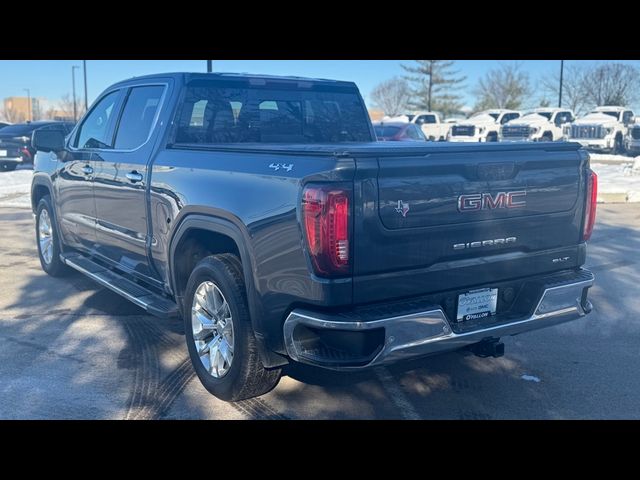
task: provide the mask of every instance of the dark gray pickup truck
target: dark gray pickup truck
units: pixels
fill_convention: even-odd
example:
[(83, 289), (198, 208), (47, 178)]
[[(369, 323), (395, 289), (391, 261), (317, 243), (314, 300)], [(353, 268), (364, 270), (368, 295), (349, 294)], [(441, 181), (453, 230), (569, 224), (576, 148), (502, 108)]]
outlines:
[(37, 151), (31, 196), (42, 268), (54, 277), (75, 269), (159, 317), (183, 316), (188, 348), (196, 373), (209, 392), (230, 402), (263, 394), (278, 384), (282, 366), (291, 361), (344, 370), (358, 369), (465, 347), (481, 356), (502, 355), (504, 347), (499, 338), (579, 318), (592, 310), (586, 294), (595, 279), (582, 267), (595, 218), (597, 177), (590, 171), (588, 155), (574, 143), (469, 144), (377, 142), (362, 99), (354, 83), (289, 77), (180, 73), (139, 77), (113, 85), (102, 94), (68, 137), (56, 131), (37, 131), (31, 140)]

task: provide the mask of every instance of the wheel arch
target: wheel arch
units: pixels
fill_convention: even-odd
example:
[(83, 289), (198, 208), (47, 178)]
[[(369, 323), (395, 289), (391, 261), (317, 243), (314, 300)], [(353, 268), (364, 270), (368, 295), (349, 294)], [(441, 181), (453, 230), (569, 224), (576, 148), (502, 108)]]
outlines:
[(53, 186), (49, 178), (45, 176), (41, 175), (34, 175), (31, 186), (31, 201), (32, 211), (35, 215), (38, 205), (39, 201), (46, 195), (50, 195), (54, 204), (52, 205), (55, 211), (55, 203), (53, 197)]
[[(179, 249), (195, 235), (210, 234), (219, 239), (225, 238), (232, 242), (235, 249), (224, 253), (238, 253), (241, 262), (246, 291), (246, 296), (253, 329), (258, 345), (263, 364), (267, 367), (279, 366), (288, 363), (285, 358), (267, 349), (265, 345), (263, 322), (262, 305), (259, 293), (256, 287), (257, 283), (255, 258), (251, 247), (250, 236), (245, 226), (238, 224), (239, 220), (234, 221), (228, 215), (212, 213), (187, 213), (177, 222), (169, 244), (169, 256), (168, 260), (170, 287), (181, 311), (184, 305), (185, 272), (178, 269), (175, 261), (180, 258)], [(190, 272), (186, 276), (187, 281)]]

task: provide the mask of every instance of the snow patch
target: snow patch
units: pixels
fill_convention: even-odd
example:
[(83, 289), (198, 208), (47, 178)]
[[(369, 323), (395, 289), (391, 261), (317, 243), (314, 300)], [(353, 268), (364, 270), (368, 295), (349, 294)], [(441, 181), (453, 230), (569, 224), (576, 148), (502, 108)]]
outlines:
[(19, 169), (11, 172), (4, 172), (0, 171), (0, 206), (7, 207), (30, 208), (30, 194), (31, 182), (33, 174), (32, 170), (26, 169)]
[(620, 165), (608, 164), (592, 163), (591, 167), (598, 176), (598, 201), (606, 202), (606, 194), (626, 194), (628, 202), (640, 202), (640, 167), (636, 168), (640, 163), (637, 158), (633, 164), (628, 163)]

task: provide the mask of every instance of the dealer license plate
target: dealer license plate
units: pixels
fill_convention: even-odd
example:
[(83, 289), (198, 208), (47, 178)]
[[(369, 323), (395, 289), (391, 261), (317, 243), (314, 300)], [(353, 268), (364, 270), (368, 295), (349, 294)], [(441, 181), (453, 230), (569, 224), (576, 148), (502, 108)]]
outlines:
[(7, 155), (7, 150), (0, 150), (0, 157), (6, 157)]
[(475, 290), (459, 295), (458, 299), (457, 320), (458, 322), (485, 318), (496, 314), (497, 299), (498, 293), (498, 289), (485, 288), (483, 289)]

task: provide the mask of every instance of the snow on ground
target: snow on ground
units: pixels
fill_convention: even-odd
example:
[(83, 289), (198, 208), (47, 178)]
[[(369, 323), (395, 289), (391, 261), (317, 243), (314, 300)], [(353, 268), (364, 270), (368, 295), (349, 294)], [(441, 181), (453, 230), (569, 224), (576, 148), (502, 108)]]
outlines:
[[(591, 163), (591, 168), (595, 171), (598, 176), (598, 201), (607, 201), (606, 194), (619, 194), (626, 195), (628, 202), (640, 202), (640, 168), (633, 168), (633, 159), (629, 159), (629, 163), (621, 165), (595, 163)], [(635, 165), (640, 167), (640, 161), (636, 160)]]
[(11, 207), (30, 208), (30, 190), (32, 175), (33, 173), (31, 169), (18, 169), (11, 172), (0, 171), (0, 206)]
[[(628, 157), (623, 155), (603, 154), (593, 153), (589, 153), (591, 163), (610, 164), (623, 164), (635, 161), (633, 157)], [(640, 158), (639, 156), (635, 158)]]

